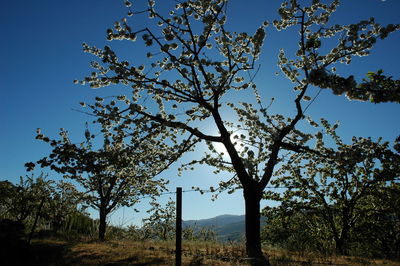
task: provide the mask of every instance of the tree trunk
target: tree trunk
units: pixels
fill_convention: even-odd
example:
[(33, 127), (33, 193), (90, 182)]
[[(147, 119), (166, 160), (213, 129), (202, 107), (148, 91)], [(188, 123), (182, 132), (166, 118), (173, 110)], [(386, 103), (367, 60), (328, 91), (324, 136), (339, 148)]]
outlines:
[(43, 197), (39, 205), (38, 210), (36, 214), (34, 222), (32, 226), (31, 231), (28, 238), (28, 244), (30, 244), (32, 238), (38, 221), (39, 215), (40, 217), (41, 210), (43, 206), (45, 199), (45, 197)]
[(343, 255), (345, 254), (344, 249), (344, 243), (343, 239), (339, 237), (340, 238), (335, 239), (335, 246), (336, 254), (339, 255)]
[(260, 208), (261, 194), (256, 191), (252, 189), (244, 189), (245, 209), (246, 249), (247, 256), (249, 257), (251, 265), (270, 265), (267, 257), (263, 255), (261, 247), (260, 226)]
[(348, 233), (350, 229), (349, 220), (348, 216), (349, 218), (348, 212), (349, 212), (348, 208), (345, 208), (343, 211), (342, 222), (342, 229), (340, 235), (336, 240), (335, 238), (336, 251), (338, 254), (343, 255), (348, 255), (347, 247), (347, 243)]
[(99, 239), (100, 241), (104, 241), (105, 240), (106, 224), (106, 218), (107, 216), (105, 207), (101, 207), (99, 210), (100, 217), (99, 220)]
[[(340, 255), (348, 255), (347, 244), (347, 229), (346, 231), (341, 233), (343, 234), (339, 237), (335, 239), (335, 245), (336, 253)], [(344, 228), (343, 230), (345, 230)]]

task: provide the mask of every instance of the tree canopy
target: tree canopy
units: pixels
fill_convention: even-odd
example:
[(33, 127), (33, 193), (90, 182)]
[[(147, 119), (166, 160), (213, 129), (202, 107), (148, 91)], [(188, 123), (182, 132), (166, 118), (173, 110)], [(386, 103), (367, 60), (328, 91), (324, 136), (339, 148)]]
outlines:
[[(389, 143), (381, 140), (374, 141), (369, 138), (353, 137), (351, 144), (345, 144), (336, 132), (337, 125), (330, 125), (327, 121), (322, 120), (323, 129), (315, 134), (315, 147), (307, 153), (295, 154), (288, 161), (276, 174), (280, 177), (270, 182), (277, 187), (284, 187), (288, 189), (281, 193), (266, 193), (266, 198), (277, 200), (281, 204), (280, 208), (287, 212), (299, 212), (306, 216), (317, 216), (319, 219), (309, 220), (314, 230), (324, 227), (323, 231), (327, 233), (335, 243), (337, 252), (344, 255), (347, 251), (351, 232), (358, 224), (362, 217), (368, 216), (369, 212), (374, 212), (380, 207), (374, 207), (369, 204), (367, 199), (399, 182), (400, 174), (400, 154), (393, 152), (390, 148)], [(326, 145), (332, 140), (335, 144)]]
[[(114, 28), (107, 30), (107, 39), (136, 42), (140, 37), (148, 48), (147, 56), (150, 62), (132, 64), (122, 58), (109, 45), (101, 49), (84, 43), (84, 51), (95, 55), (100, 60), (92, 62), (94, 72), (82, 81), (95, 88), (118, 84), (132, 87), (132, 95), (116, 97), (122, 100), (111, 114), (127, 124), (132, 124), (138, 116), (150, 120), (166, 130), (169, 135), (180, 133), (193, 136), (198, 141), (205, 141), (213, 153), (197, 161), (210, 164), (220, 170), (232, 171), (234, 175), (231, 180), (220, 185), (227, 187), (234, 185), (243, 189), (246, 209), (246, 247), (248, 256), (260, 259), (260, 263), (267, 264), (261, 253), (259, 211), (263, 190), (270, 181), (277, 167), (285, 158), (285, 151), (304, 152), (308, 150), (306, 144), (311, 136), (296, 129), (297, 123), (305, 117), (304, 110), (309, 106), (310, 92), (315, 87), (332, 89), (335, 94), (347, 93), (351, 97), (362, 99), (372, 97), (375, 102), (383, 101), (381, 96), (370, 92), (378, 86), (357, 85), (353, 77), (343, 78), (336, 74), (335, 64), (350, 64), (354, 56), (367, 56), (378, 39), (384, 39), (391, 33), (399, 29), (399, 25), (382, 26), (371, 19), (348, 25), (330, 25), (328, 21), (339, 5), (339, 1), (335, 0), (327, 4), (317, 0), (310, 3), (295, 0), (283, 2), (278, 11), (280, 18), (271, 24), (279, 31), (295, 26), (299, 36), (297, 49), (293, 56), (288, 56), (283, 48), (278, 54), (278, 66), (291, 83), (289, 87), (296, 92), (294, 99), (287, 99), (295, 107), (295, 114), (291, 117), (269, 114), (267, 105), (261, 98), (254, 80), (257, 69), (254, 64), (259, 58), (266, 35), (265, 28), (269, 23), (265, 22), (251, 34), (229, 31), (226, 26), (228, 0), (198, 0), (178, 2), (166, 17), (156, 9), (155, 1), (149, 1), (147, 10), (135, 10), (130, 1), (124, 1), (129, 11), (127, 17), (115, 23)], [(369, 75), (373, 82), (390, 90), (389, 98), (398, 93), (390, 80), (379, 73)], [(232, 102), (230, 97), (235, 92), (254, 94), (256, 107), (247, 102)], [(130, 21), (143, 14), (149, 15), (149, 24), (138, 28), (130, 25)], [(225, 147), (228, 161), (212, 147), (213, 143), (220, 143)], [(236, 113), (236, 118), (226, 120), (226, 112)], [(210, 134), (208, 129), (210, 122), (218, 133)], [(361, 93), (352, 91), (364, 88)]]
[[(131, 206), (138, 202), (143, 195), (155, 196), (164, 190), (168, 181), (160, 178), (155, 178), (159, 173), (168, 168), (171, 163), (178, 159), (182, 152), (191, 148), (190, 140), (177, 144), (174, 136), (167, 137), (157, 125), (151, 125), (140, 119), (134, 122), (134, 127), (114, 118), (111, 113), (115, 112), (114, 103), (105, 106), (99, 104), (90, 106), (94, 115), (99, 118), (93, 122), (99, 126), (94, 130), (99, 130), (102, 140), (96, 142), (96, 135), (90, 132), (88, 126), (84, 133), (86, 141), (76, 144), (70, 140), (67, 130), (61, 129), (60, 134), (61, 140), (52, 140), (46, 136), (38, 129), (37, 138), (50, 144), (53, 148), (49, 156), (42, 158), (36, 163), (43, 167), (49, 167), (53, 170), (64, 175), (64, 177), (74, 180), (84, 189), (86, 201), (92, 207), (98, 210), (100, 215), (99, 238), (104, 241), (107, 215), (121, 206)], [(27, 169), (31, 170), (35, 167), (35, 163), (26, 163)]]

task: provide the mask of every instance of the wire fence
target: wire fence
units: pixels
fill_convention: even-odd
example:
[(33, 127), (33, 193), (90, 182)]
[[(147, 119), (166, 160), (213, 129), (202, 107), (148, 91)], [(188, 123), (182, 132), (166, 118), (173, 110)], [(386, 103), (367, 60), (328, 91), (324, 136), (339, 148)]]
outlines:
[[(182, 193), (188, 193), (197, 192), (203, 195), (204, 194), (215, 193), (219, 194), (227, 190), (227, 189), (218, 190), (220, 188), (216, 188), (212, 190), (210, 189), (205, 189), (195, 188), (193, 189), (182, 190)], [(148, 195), (140, 197), (137, 199), (138, 201), (143, 199), (156, 198), (163, 196), (170, 195), (175, 195), (178, 193), (175, 191), (166, 191), (168, 192), (163, 192), (155, 196), (156, 195)], [(123, 222), (119, 225), (125, 225), (137, 218), (136, 217), (128, 218), (130, 219), (125, 220), (125, 211), (123, 207), (123, 211), (122, 218)], [(288, 189), (291, 187), (282, 187), (268, 186), (264, 188), (267, 189)], [(237, 189), (241, 189), (243, 188), (239, 188)]]
[[(221, 193), (227, 190), (228, 189), (220, 190), (217, 188), (212, 190), (208, 189), (200, 189), (199, 188), (195, 189), (183, 190), (182, 193), (194, 192), (198, 192), (202, 194), (213, 193)], [(170, 191), (166, 192), (163, 192), (157, 195), (157, 197), (167, 195), (173, 195), (177, 193), (176, 191)], [(282, 187), (268, 186), (264, 188), (267, 189), (289, 189), (294, 187)], [(138, 200), (143, 199), (155, 197), (152, 195), (149, 195), (138, 198)]]

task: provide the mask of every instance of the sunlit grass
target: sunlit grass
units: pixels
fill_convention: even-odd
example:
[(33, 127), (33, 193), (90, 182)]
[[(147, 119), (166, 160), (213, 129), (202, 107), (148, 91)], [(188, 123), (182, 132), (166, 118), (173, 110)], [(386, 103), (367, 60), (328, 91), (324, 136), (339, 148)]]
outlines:
[[(128, 240), (99, 242), (98, 241), (76, 242), (70, 242), (58, 240), (36, 240), (33, 243), (37, 257), (42, 260), (42, 265), (175, 265), (175, 243), (172, 241), (145, 241), (141, 242)], [(243, 245), (235, 243), (224, 243), (189, 241), (184, 241), (182, 248), (182, 261), (183, 265), (245, 265), (245, 249)], [(269, 249), (264, 251), (268, 254), (272, 265), (400, 265), (400, 262), (385, 260), (378, 260), (346, 256), (327, 256), (317, 253), (297, 252), (293, 252), (277, 249)], [(54, 254), (49, 257), (48, 254)]]

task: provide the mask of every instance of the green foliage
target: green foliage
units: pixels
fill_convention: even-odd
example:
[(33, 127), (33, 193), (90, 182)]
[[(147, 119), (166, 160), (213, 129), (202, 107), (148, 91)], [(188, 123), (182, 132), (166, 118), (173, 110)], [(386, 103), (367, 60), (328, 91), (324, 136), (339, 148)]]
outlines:
[(370, 101), (375, 103), (388, 102), (395, 102), (400, 103), (400, 80), (394, 80), (390, 77), (383, 75), (383, 70), (379, 70), (376, 72), (368, 72), (367, 75), (368, 80), (364, 80), (364, 83), (359, 84), (357, 88), (359, 92), (360, 91), (356, 97), (352, 97), (358, 99), (364, 99), (361, 97), (369, 97)]
[(39, 177), (35, 178), (33, 175), (20, 178), (20, 183), (15, 185), (7, 181), (0, 182), (1, 189), (0, 204), (1, 214), (0, 218), (6, 218), (23, 223), (25, 229), (30, 231), (38, 214), (38, 225), (36, 231), (43, 229), (51, 229), (54, 233), (58, 233), (68, 222), (69, 216), (77, 211), (82, 202), (82, 194), (78, 192), (72, 184), (62, 181), (57, 183), (51, 180), (46, 180), (47, 176), (42, 173)]
[(145, 231), (145, 228), (139, 228), (139, 227), (135, 225), (131, 225), (127, 227), (127, 232), (126, 234), (127, 238), (136, 241), (143, 241), (149, 239), (150, 235)]
[(54, 182), (46, 180), (46, 176), (42, 173), (39, 177), (35, 178), (32, 174), (32, 176), (21, 177), (18, 185), (15, 185), (7, 181), (2, 182), (2, 189), (4, 189), (1, 194), (1, 203), (2, 215), (0, 218), (7, 218), (23, 223), (27, 231), (31, 228), (34, 218), (38, 211), (41, 201), (45, 202), (44, 203), (43, 207), (44, 211), (39, 214), (43, 217), (48, 218), (48, 214), (51, 212), (50, 203), (51, 200), (54, 195)]
[(152, 208), (146, 212), (152, 214), (147, 218), (143, 219), (143, 226), (144, 230), (147, 230), (151, 232), (151, 238), (154, 238), (164, 240), (173, 239), (175, 235), (176, 212), (175, 203), (172, 199), (169, 199), (165, 206), (161, 205), (154, 200), (150, 203)]
[(216, 241), (216, 233), (212, 228), (206, 227), (202, 227), (197, 230), (196, 239), (202, 241)]
[(49, 206), (50, 210), (47, 215), (49, 220), (50, 220), (53, 231), (57, 232), (63, 225), (67, 223), (67, 219), (72, 215), (83, 212), (78, 212), (78, 206), (84, 203), (84, 197), (83, 193), (78, 191), (75, 186), (70, 183), (63, 181), (61, 181), (56, 184), (51, 200), (49, 202)]
[(76, 211), (70, 214), (66, 217), (66, 221), (64, 222), (61, 230), (61, 234), (68, 238), (78, 238), (83, 236), (85, 237), (89, 237), (93, 238), (98, 232), (98, 221), (91, 219), (87, 213)]
[[(400, 154), (393, 152), (389, 147), (389, 143), (379, 140), (375, 142), (368, 138), (359, 138), (353, 137), (351, 144), (344, 144), (336, 133), (337, 124), (332, 126), (326, 121), (322, 119), (323, 129), (315, 135), (315, 148), (306, 153), (296, 154), (291, 157), (288, 164), (284, 165), (278, 173), (280, 177), (273, 181), (274, 185), (288, 188), (284, 193), (267, 193), (266, 198), (281, 201), (281, 206), (265, 210), (271, 220), (278, 224), (275, 230), (270, 224), (267, 229), (267, 235), (277, 238), (281, 235), (284, 240), (285, 245), (291, 245), (292, 237), (301, 237), (300, 233), (292, 233), (297, 231), (296, 225), (304, 226), (302, 232), (311, 240), (307, 243), (317, 243), (321, 242), (318, 246), (328, 251), (331, 247), (331, 243), (335, 243), (336, 252), (343, 254), (356, 251), (354, 246), (358, 246), (357, 250), (365, 254), (386, 256), (394, 253), (387, 248), (385, 252), (381, 248), (373, 247), (376, 253), (368, 251), (361, 240), (364, 239), (367, 246), (372, 247), (367, 240), (375, 239), (376, 234), (371, 231), (374, 227), (376, 233), (380, 231), (375, 226), (386, 232), (380, 232), (380, 237), (384, 235), (396, 235), (395, 231), (388, 229), (382, 221), (388, 221), (392, 228), (399, 222), (398, 207), (384, 203), (398, 187), (400, 175)], [(327, 147), (323, 138), (324, 133), (330, 137), (335, 147)], [(280, 234), (279, 228), (289, 228), (287, 237)], [(389, 238), (381, 243), (393, 243), (398, 241), (398, 237)], [(360, 228), (369, 226), (371, 230), (360, 230)]]
[(14, 208), (14, 203), (15, 197), (17, 193), (18, 188), (13, 184), (6, 180), (4, 181), (0, 181), (0, 217), (3, 218), (10, 218), (12, 210), (13, 206)]
[[(55, 182), (46, 179), (47, 176), (42, 173), (39, 177), (35, 178), (33, 175), (24, 177), (20, 177), (20, 183), (16, 186), (17, 190), (12, 199), (13, 203), (13, 206), (10, 211), (11, 216), (18, 221), (25, 223), (33, 222), (32, 220), (37, 211), (41, 201), (44, 199), (45, 204), (44, 209), (51, 211), (48, 205), (52, 196), (53, 188), (52, 186)], [(41, 215), (45, 215), (49, 212), (44, 211)]]
[(331, 88), (334, 94), (338, 95), (345, 94), (349, 99), (354, 100), (369, 101), (374, 103), (393, 102), (400, 103), (400, 80), (394, 80), (390, 77), (383, 75), (383, 70), (379, 70), (376, 72), (367, 72), (367, 79), (363, 79), (361, 83), (357, 84), (356, 80), (351, 76), (344, 78), (336, 74), (330, 74), (324, 69), (317, 69), (310, 72), (309, 78), (309, 82), (314, 85), (324, 88)]
[[(346, 245), (348, 254), (374, 258), (382, 258), (399, 259), (400, 252), (399, 248), (400, 238), (399, 196), (399, 184), (394, 184), (391, 186), (380, 189), (371, 195), (369, 195), (360, 200), (359, 204), (360, 208), (364, 208), (363, 213), (358, 212), (357, 222), (350, 229)], [(300, 209), (289, 208), (283, 207), (265, 209), (264, 212), (268, 217), (268, 221), (263, 229), (262, 234), (263, 242), (267, 245), (300, 252), (316, 252), (324, 254), (331, 254), (335, 253), (335, 244), (333, 232), (327, 223), (324, 216), (325, 210), (321, 208), (320, 210)], [(338, 215), (340, 215), (339, 207), (337, 209)]]
[(127, 233), (128, 230), (125, 228), (117, 226), (108, 225), (107, 227), (106, 238), (108, 240), (118, 240), (125, 239), (128, 237)]
[(310, 252), (315, 251), (322, 253), (331, 253), (334, 248), (334, 244), (332, 240), (332, 236), (319, 215), (306, 210), (299, 210), (283, 207), (279, 208), (267, 208), (262, 211), (268, 218), (267, 222), (262, 230), (262, 239), (265, 244), (287, 250), (294, 251)]
[(217, 234), (213, 227), (202, 227), (194, 225), (192, 226), (187, 226), (182, 229), (182, 237), (184, 240), (195, 241), (213, 242), (217, 240)]
[(351, 233), (351, 239), (353, 239), (351, 246), (355, 254), (362, 254), (371, 257), (382, 257), (394, 259), (400, 259), (400, 183), (392, 183), (391, 185), (375, 190), (371, 196), (364, 198), (362, 203), (363, 203), (366, 209), (369, 209), (365, 216), (361, 217)]

